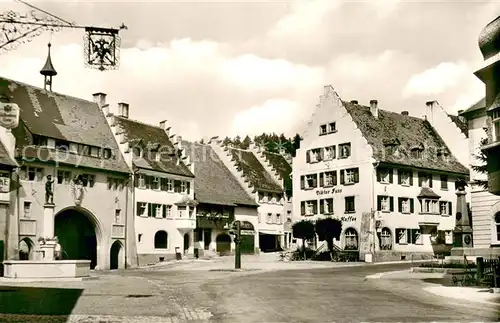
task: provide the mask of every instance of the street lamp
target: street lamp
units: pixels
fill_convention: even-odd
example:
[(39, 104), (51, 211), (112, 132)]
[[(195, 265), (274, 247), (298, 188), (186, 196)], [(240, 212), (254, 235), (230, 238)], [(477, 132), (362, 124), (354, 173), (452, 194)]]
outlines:
[(234, 236), (235, 250), (235, 269), (240, 269), (241, 267), (241, 253), (240, 249), (241, 239), (241, 223), (239, 220), (235, 220), (237, 221), (234, 221), (232, 226), (231, 229), (230, 234)]

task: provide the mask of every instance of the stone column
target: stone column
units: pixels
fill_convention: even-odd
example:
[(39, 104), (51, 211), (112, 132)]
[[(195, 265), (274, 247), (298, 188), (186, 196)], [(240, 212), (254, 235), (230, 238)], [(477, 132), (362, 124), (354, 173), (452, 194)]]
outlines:
[(456, 208), (456, 214), (455, 223), (456, 223), (453, 234), (453, 244), (452, 255), (464, 255), (464, 248), (472, 248), (472, 229), (470, 225), (468, 210), (466, 200), (466, 195), (465, 188), (466, 184), (465, 181), (458, 181), (456, 184), (457, 189), (456, 192), (457, 197)]
[[(54, 239), (54, 214), (55, 204), (47, 203), (44, 205), (43, 238), (48, 239)], [(43, 252), (44, 256), (44, 260), (54, 260), (54, 254), (56, 242), (52, 240), (53, 241), (45, 241), (40, 247)]]

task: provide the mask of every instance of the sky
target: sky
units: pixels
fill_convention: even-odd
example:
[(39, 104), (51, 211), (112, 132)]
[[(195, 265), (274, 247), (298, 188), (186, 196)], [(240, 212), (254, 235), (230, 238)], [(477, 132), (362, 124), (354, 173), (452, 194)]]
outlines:
[[(112, 112), (117, 112), (117, 102), (125, 102), (130, 104), (130, 118), (154, 124), (167, 119), (174, 133), (190, 140), (219, 136), (252, 135), (268, 132), (284, 133), (290, 136), (303, 130), (313, 112), (325, 85), (332, 85), (343, 100), (356, 100), (367, 106), (372, 98), (378, 100), (379, 108), (397, 112), (408, 110), (410, 115), (421, 116), (425, 113), (425, 101), (436, 100), (451, 114), (467, 108), (484, 96), (484, 84), (473, 75), (483, 60), (477, 44), (478, 36), (483, 27), (500, 14), (500, 2), (496, 1), (315, 0), (299, 1), (116, 1), (52, 1), (30, 1), (39, 8), (77, 24), (116, 28), (124, 22), (128, 29), (121, 31), (120, 65), (118, 70), (101, 72), (84, 67), (84, 30), (68, 29), (55, 33), (43, 33), (29, 42), (0, 54), (0, 75), (16, 80), (43, 87), (43, 78), (39, 73), (46, 59), (48, 42), (52, 42), (52, 60), (58, 74), (53, 81), (53, 91), (92, 100), (92, 93), (105, 92)], [(18, 2), (7, 0), (0, 0), (0, 9), (27, 13), (30, 8)]]

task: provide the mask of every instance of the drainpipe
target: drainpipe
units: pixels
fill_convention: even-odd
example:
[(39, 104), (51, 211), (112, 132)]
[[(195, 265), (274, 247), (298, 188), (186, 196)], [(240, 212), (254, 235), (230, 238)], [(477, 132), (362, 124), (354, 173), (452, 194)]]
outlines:
[(128, 200), (130, 181), (130, 176), (129, 176), (127, 188), (126, 192), (125, 211), (125, 236), (124, 253), (125, 251), (124, 259), (125, 257), (124, 264), (124, 269), (127, 269), (127, 265), (128, 255), (127, 257), (128, 249), (127, 247), (128, 243), (128, 229), (129, 231), (128, 224)]
[[(380, 163), (378, 160), (374, 165), (374, 170), (372, 174), (372, 201), (371, 205), (370, 222), (371, 238), (370, 251), (373, 255), (372, 262), (375, 262), (376, 242), (376, 237), (375, 239), (376, 234), (375, 221), (374, 216), (375, 218), (375, 211), (377, 208), (375, 205), (376, 201), (375, 190), (374, 188), (376, 184), (377, 180), (376, 173)], [(373, 245), (373, 249), (372, 251), (372, 247)]]

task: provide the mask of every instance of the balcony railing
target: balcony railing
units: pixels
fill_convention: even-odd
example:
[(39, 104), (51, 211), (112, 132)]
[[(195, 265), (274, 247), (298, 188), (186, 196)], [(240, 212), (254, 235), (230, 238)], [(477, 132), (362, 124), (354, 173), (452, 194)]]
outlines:
[(434, 215), (420, 215), (418, 220), (419, 226), (438, 226), (440, 222), (441, 218), (441, 215), (436, 215), (438, 214)]

